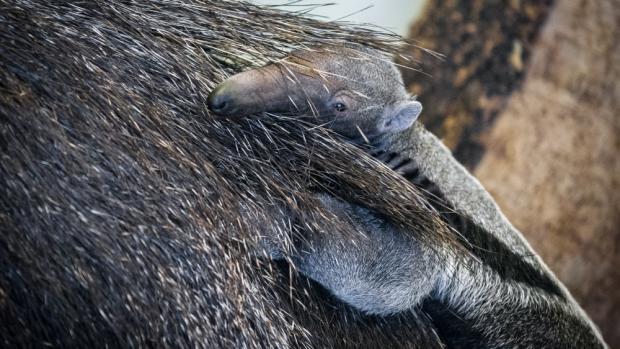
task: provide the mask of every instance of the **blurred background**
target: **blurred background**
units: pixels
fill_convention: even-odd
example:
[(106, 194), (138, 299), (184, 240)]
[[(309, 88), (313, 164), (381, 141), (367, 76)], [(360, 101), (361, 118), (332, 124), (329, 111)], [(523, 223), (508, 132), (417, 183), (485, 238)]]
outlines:
[(328, 0), (320, 1), (306, 0), (300, 1), (254, 0), (253, 2), (263, 5), (286, 6), (289, 11), (296, 5), (300, 10), (307, 11), (311, 15), (327, 21), (343, 21), (377, 26), (403, 36), (407, 35), (411, 24), (423, 10), (426, 0), (340, 0), (332, 2)]
[[(413, 48), (409, 53), (422, 63), (424, 73), (403, 70), (405, 82), (411, 93), (418, 95), (424, 106), (422, 122), (445, 142), (455, 155), (488, 189), (511, 222), (520, 229), (533, 247), (570, 290), (601, 329), (611, 348), (620, 348), (620, 86), (620, 0), (568, 0), (558, 1), (507, 0), (439, 1), (387, 0), (341, 0), (330, 6), (302, 6), (314, 3), (309, 1), (285, 2), (328, 20), (340, 20), (377, 25), (416, 41), (422, 46), (445, 55), (443, 61)], [(283, 4), (285, 1), (261, 0), (261, 4)]]

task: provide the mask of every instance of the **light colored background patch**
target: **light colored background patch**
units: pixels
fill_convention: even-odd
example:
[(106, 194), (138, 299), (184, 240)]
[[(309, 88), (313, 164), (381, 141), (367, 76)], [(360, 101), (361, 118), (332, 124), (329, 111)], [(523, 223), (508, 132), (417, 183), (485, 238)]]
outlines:
[[(312, 14), (321, 17), (326, 20), (337, 20), (345, 16), (353, 14), (343, 19), (343, 21), (358, 23), (367, 23), (379, 26), (404, 36), (408, 35), (408, 29), (413, 20), (419, 15), (426, 0), (335, 0), (333, 5), (318, 7), (309, 12)], [(289, 9), (303, 9), (302, 5), (310, 5), (331, 2), (328, 0), (320, 1), (322, 0), (310, 1), (307, 0), (298, 2), (289, 7)], [(263, 5), (279, 5), (289, 3), (292, 1), (272, 0), (253, 0), (255, 3)], [(360, 12), (356, 12), (372, 5), (373, 7)]]

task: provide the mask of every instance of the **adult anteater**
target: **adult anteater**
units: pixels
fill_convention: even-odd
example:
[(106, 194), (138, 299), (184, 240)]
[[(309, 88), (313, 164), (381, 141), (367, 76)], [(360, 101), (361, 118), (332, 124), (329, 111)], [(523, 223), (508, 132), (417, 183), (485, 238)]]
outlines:
[(228, 74), (263, 63), (287, 50), (313, 44), (335, 44), (351, 40), (387, 50), (389, 38), (305, 19), (294, 14), (265, 10), (239, 1), (200, 1), (75, 2), (1, 1), (0, 10), (0, 340), (3, 346), (84, 346), (227, 347), (394, 346), (430, 348), (442, 346), (428, 318), (413, 313), (387, 318), (366, 317), (331, 298), (315, 284), (299, 278), (284, 265), (262, 264), (256, 242), (265, 229), (276, 232), (276, 243), (287, 247), (331, 218), (335, 233), (354, 233), (314, 201), (309, 193), (326, 190), (371, 208), (412, 231), (433, 246), (452, 243), (441, 221), (421, 201), (414, 188), (373, 160), (318, 129), (310, 130), (298, 121), (227, 123), (213, 120), (206, 110), (207, 93)]
[[(263, 347), (353, 346), (443, 348), (444, 338), (455, 338), (452, 328), (471, 336), (486, 336), (487, 327), (467, 327), (466, 314), (430, 304), (388, 317), (368, 317), (331, 298), (323, 289), (298, 275), (286, 261), (304, 241), (358, 239), (350, 220), (324, 208), (316, 194), (332, 196), (370, 208), (377, 224), (392, 224), (441, 257), (461, 257), (480, 248), (503, 277), (516, 282), (533, 281), (563, 300), (579, 322), (589, 320), (501, 214), (488, 195), (421, 126), (412, 137), (413, 159), (421, 162), (421, 170), (445, 192), (448, 201), (486, 230), (489, 243), (467, 237), (468, 246), (459, 246), (457, 233), (450, 230), (414, 186), (368, 156), (324, 131), (287, 118), (247, 120), (237, 124), (212, 119), (206, 110), (207, 93), (228, 74), (278, 57), (289, 49), (356, 42), (388, 51), (391, 38), (360, 30), (348, 30), (281, 12), (260, 9), (246, 3), (221, 1), (185, 2), (153, 1), (89, 3), (4, 2), (0, 3), (0, 282), (0, 338), (2, 345), (14, 347), (46, 346)], [(265, 250), (281, 253), (278, 264), (271, 264)], [(511, 264), (505, 257), (514, 254), (526, 264)], [(508, 308), (519, 324), (523, 314)], [(506, 246), (510, 253), (497, 253), (496, 246)], [(451, 342), (469, 348), (472, 342)], [(326, 231), (335, 236), (316, 239)]]

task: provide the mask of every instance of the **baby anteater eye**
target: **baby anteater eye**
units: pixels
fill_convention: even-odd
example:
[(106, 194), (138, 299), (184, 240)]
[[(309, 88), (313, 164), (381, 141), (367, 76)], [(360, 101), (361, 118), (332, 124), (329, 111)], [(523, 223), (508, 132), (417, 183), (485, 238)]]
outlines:
[(343, 112), (347, 110), (347, 106), (343, 103), (338, 102), (333, 104), (332, 105), (332, 109), (338, 112)]

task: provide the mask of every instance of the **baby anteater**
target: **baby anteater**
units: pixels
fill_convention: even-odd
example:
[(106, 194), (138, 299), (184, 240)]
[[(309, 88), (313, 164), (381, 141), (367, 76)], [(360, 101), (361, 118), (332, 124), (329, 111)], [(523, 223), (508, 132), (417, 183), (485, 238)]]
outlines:
[(400, 73), (389, 57), (371, 49), (357, 47), (353, 48), (342, 48), (337, 52), (332, 48), (323, 48), (295, 51), (280, 62), (259, 69), (246, 71), (232, 77), (221, 84), (210, 94), (208, 101), (209, 108), (218, 115), (230, 117), (241, 116), (259, 112), (273, 112), (311, 115), (318, 122), (347, 137), (353, 142), (372, 145), (371, 152), (394, 170), (425, 189), (432, 196), (439, 195), (438, 189), (420, 173), (417, 166), (408, 154), (407, 148), (401, 148), (400, 136), (414, 124), (422, 110), (422, 104), (406, 92)]
[(474, 347), (487, 348), (508, 347), (599, 348), (605, 346), (595, 327), (560, 283), (522, 240), (520, 235), (503, 217), (490, 197), (479, 184), (471, 185), (472, 179), (439, 142), (414, 123), (422, 109), (421, 104), (409, 96), (405, 90), (399, 73), (388, 57), (364, 48), (331, 48), (324, 47), (292, 53), (280, 62), (238, 74), (218, 86), (209, 97), (209, 107), (215, 114), (232, 117), (262, 112), (276, 112), (312, 116), (319, 122), (356, 142), (369, 143), (374, 152), (394, 169), (428, 190), (430, 200), (466, 247), (465, 251), (430, 251), (413, 236), (361, 207), (319, 194), (319, 200), (338, 217), (347, 217), (364, 236), (346, 241), (335, 241), (327, 234), (309, 239), (292, 260), (303, 274), (319, 282), (340, 299), (368, 313), (386, 315), (420, 308), (431, 316), (440, 333), (450, 347)]
[(311, 51), (300, 50), (295, 52), (277, 64), (268, 65), (260, 69), (243, 72), (232, 77), (221, 84), (211, 93), (208, 100), (209, 108), (218, 115), (229, 116), (241, 116), (263, 111), (284, 113), (291, 112), (297, 114), (310, 113), (329, 125), (334, 131), (353, 139), (373, 139), (379, 135), (398, 132), (410, 127), (418, 117), (422, 109), (422, 105), (409, 96), (404, 87), (400, 73), (387, 56), (377, 57), (378, 52), (367, 49), (361, 51), (350, 48), (341, 48), (339, 53), (326, 48), (318, 48)]

